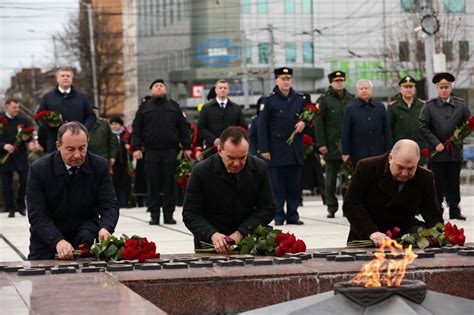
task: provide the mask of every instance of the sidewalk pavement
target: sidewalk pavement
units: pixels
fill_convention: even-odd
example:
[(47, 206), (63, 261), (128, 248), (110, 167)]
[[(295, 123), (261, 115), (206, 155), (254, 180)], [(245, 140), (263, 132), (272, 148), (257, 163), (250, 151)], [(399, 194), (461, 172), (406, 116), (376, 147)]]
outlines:
[[(162, 254), (193, 253), (193, 237), (182, 221), (182, 208), (176, 208), (175, 219), (179, 222), (175, 225), (166, 225), (152, 226), (148, 225), (149, 216), (145, 208), (133, 208), (131, 209), (121, 209), (120, 216), (115, 235), (127, 234), (129, 236), (135, 234), (146, 237), (157, 244), (157, 251)], [(349, 224), (346, 218), (342, 217), (341, 209), (337, 212), (335, 219), (326, 219), (326, 208), (318, 198), (312, 197), (305, 197), (304, 206), (299, 209), (300, 215), (305, 224), (301, 226), (291, 225), (284, 225), (280, 227), (284, 232), (289, 231), (293, 233), (299, 238), (303, 239), (309, 248), (345, 247), (347, 237), (349, 230)], [(28, 254), (29, 236), (29, 224), (27, 218), (17, 214), (15, 218), (7, 218), (8, 213), (0, 213), (0, 262), (25, 260)], [(467, 242), (474, 242), (474, 196), (463, 196), (461, 204), (463, 214), (467, 217), (467, 221), (451, 220), (452, 223), (464, 228)], [(449, 216), (446, 210), (443, 219), (448, 220)]]

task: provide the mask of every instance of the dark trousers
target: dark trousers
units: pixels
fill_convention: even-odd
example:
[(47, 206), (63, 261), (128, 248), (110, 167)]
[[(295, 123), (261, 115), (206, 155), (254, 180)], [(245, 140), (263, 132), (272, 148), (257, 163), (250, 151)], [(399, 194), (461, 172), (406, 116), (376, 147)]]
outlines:
[(441, 212), (443, 208), (441, 206), (444, 197), (446, 197), (446, 201), (450, 209), (450, 214), (454, 215), (459, 213), (459, 204), (461, 200), (460, 193), (460, 173), (462, 165), (462, 161), (446, 162), (438, 162), (432, 161), (431, 165), (434, 176), (438, 202), (439, 201)]
[(164, 218), (171, 218), (175, 209), (175, 198), (174, 194), (175, 188), (175, 181), (174, 177), (176, 170), (176, 156), (177, 154), (176, 150), (162, 150), (158, 151), (147, 151), (145, 166), (148, 193), (147, 202), (148, 212), (150, 212), (152, 219), (159, 220), (161, 206), (163, 209)]
[(336, 213), (338, 210), (338, 200), (336, 194), (337, 179), (337, 175), (340, 169), (343, 160), (327, 160), (326, 163), (326, 180), (325, 184), (326, 198), (326, 203), (328, 212), (332, 213)]
[[(298, 165), (290, 165), (286, 166), (273, 166), (268, 168), (270, 178), (275, 202), (276, 202), (276, 212), (274, 220), (280, 222), (286, 221), (289, 222), (294, 222), (299, 220), (298, 207), (301, 194), (301, 188), (300, 190), (301, 180), (302, 166)], [(287, 211), (285, 216), (284, 207), (285, 201), (286, 203)]]
[(26, 184), (28, 173), (28, 169), (23, 171), (18, 171), (19, 177), (19, 186), (16, 201), (16, 206), (14, 201), (13, 180), (13, 172), (1, 172), (2, 180), (2, 186), (3, 194), (5, 205), (6, 210), (12, 212), (18, 209), (25, 209), (25, 200)]

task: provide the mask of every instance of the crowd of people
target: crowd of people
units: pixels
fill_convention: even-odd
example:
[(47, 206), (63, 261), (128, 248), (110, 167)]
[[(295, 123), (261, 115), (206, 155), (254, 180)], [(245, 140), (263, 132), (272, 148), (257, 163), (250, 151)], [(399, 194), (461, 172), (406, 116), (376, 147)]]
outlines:
[[(298, 93), (293, 86), (293, 68), (283, 67), (274, 70), (275, 86), (269, 95), (263, 96), (257, 101), (257, 115), (247, 124), (241, 107), (229, 98), (229, 82), (219, 79), (199, 114), (197, 124), (190, 123), (178, 103), (168, 97), (166, 82), (160, 78), (150, 83), (150, 96), (144, 97), (138, 107), (129, 131), (121, 117), (99, 118), (84, 94), (72, 87), (73, 73), (70, 68), (60, 68), (56, 74), (58, 86), (44, 95), (37, 113), (37, 134), (31, 121), (19, 113), (20, 101), (8, 98), (1, 121), (0, 143), (4, 151), (0, 163), (5, 205), (10, 217), (28, 214), (31, 235), (29, 259), (72, 258), (74, 248), (85, 244), (90, 246), (96, 239), (102, 240), (114, 232), (120, 209), (131, 205), (133, 174), (136, 187), (146, 186), (146, 206), (150, 216), (149, 225), (159, 225), (162, 211), (164, 224), (176, 224), (174, 213), (180, 191), (175, 172), (183, 161), (192, 161), (192, 170), (184, 183), (183, 221), (194, 236), (196, 249), (202, 241), (212, 243), (219, 254), (229, 250), (228, 238), (238, 241), (261, 225), (303, 225), (297, 209), (302, 203), (303, 173), (311, 175), (327, 209), (327, 218), (334, 219), (340, 206), (336, 193), (338, 175), (343, 168), (355, 169), (344, 197), (343, 212), (350, 224), (348, 240), (369, 239), (379, 245), (386, 237), (383, 231), (397, 226), (408, 232), (443, 221), (443, 201), (445, 197), (451, 219), (465, 220), (460, 208), (460, 174), (462, 159), (462, 145), (446, 142), (471, 115), (464, 101), (452, 94), (454, 76), (449, 73), (437, 73), (431, 81), (436, 85), (437, 97), (425, 102), (416, 97), (416, 80), (408, 75), (399, 81), (400, 92), (388, 106), (374, 99), (372, 81), (363, 79), (356, 82), (357, 94), (353, 95), (345, 87), (346, 74), (341, 70), (328, 74), (329, 86), (313, 106), (309, 95)], [(19, 183), (15, 201), (12, 180), (14, 171), (18, 173)], [(308, 107), (316, 112), (314, 119), (304, 119)], [(28, 153), (36, 160), (29, 166)], [(426, 157), (419, 152), (433, 152)], [(419, 213), (424, 221), (415, 218)]]

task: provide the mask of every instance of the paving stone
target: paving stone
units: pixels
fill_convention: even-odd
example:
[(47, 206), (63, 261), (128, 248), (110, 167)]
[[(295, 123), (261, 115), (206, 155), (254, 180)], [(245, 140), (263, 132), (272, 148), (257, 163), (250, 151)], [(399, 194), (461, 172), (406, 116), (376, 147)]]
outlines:
[(213, 262), (208, 260), (209, 261), (193, 261), (189, 263), (189, 266), (192, 268), (200, 268), (209, 267), (213, 267)]
[(88, 267), (84, 267), (81, 269), (82, 273), (90, 273), (99, 272), (103, 272), (105, 271), (105, 267), (91, 266), (86, 266)]
[(61, 274), (76, 273), (76, 268), (71, 266), (71, 267), (53, 268), (50, 269), (51, 274)]
[(193, 261), (197, 261), (200, 259), (196, 257), (181, 257), (179, 258), (175, 258), (174, 257), (173, 262), (181, 262), (188, 263)]
[(170, 263), (170, 259), (155, 258), (153, 259), (147, 259), (143, 262), (148, 263), (156, 263), (161, 264)]
[(433, 252), (416, 252), (417, 258), (433, 258), (435, 257), (435, 253)]
[(30, 268), (28, 269), (22, 269), (18, 270), (17, 275), (20, 276), (30, 276), (41, 275), (45, 275), (46, 273), (46, 269), (42, 268)]
[(144, 263), (146, 264), (142, 264), (140, 267), (141, 270), (158, 270), (162, 269), (162, 265), (157, 263)]
[(174, 263), (164, 263), (163, 265), (163, 269), (186, 269), (188, 268), (188, 264), (181, 262), (176, 263), (172, 262)]
[(338, 255), (336, 256), (335, 256), (334, 260), (337, 262), (341, 262), (354, 261), (355, 259), (355, 257), (351, 255)]
[(326, 260), (331, 261), (335, 261), (335, 257), (339, 255), (337, 255), (331, 254), (333, 255), (328, 255), (326, 256)]
[(253, 265), (256, 266), (273, 265), (273, 259), (256, 259), (253, 261)]
[(16, 265), (18, 266), (5, 266), (4, 270), (2, 271), (7, 272), (17, 272), (19, 270), (24, 268), (24, 266), (20, 265)]
[(289, 257), (290, 260), (292, 260), (292, 263), (295, 264), (302, 264), (303, 259), (299, 257)]
[(321, 252), (314, 252), (313, 254), (313, 258), (325, 258), (330, 255), (338, 255), (339, 253), (335, 251), (323, 251)]
[(278, 257), (274, 257), (276, 258), (273, 258), (274, 263), (278, 265), (283, 264), (293, 264), (293, 262), (292, 258)]
[(132, 267), (134, 266), (130, 264), (108, 264), (106, 268), (108, 272), (109, 271), (112, 272), (127, 271), (131, 271), (135, 268)]
[(457, 253), (458, 255), (465, 256), (474, 256), (474, 250), (459, 250)]
[(58, 264), (57, 268), (58, 267), (59, 268), (63, 268), (74, 267), (75, 269), (79, 269), (79, 267), (80, 267), (78, 263), (69, 263), (65, 264)]
[(369, 261), (373, 259), (374, 257), (374, 255), (372, 254), (368, 254), (369, 253), (365, 254), (357, 254), (354, 256), (356, 261)]

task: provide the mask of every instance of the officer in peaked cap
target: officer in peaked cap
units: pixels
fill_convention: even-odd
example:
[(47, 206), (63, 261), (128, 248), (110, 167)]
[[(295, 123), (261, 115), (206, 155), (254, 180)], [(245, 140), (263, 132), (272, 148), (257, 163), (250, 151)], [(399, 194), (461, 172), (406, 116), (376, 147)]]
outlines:
[[(258, 120), (258, 149), (267, 163), (274, 196), (277, 207), (274, 219), (276, 225), (282, 225), (285, 221), (289, 224), (304, 224), (299, 218), (298, 209), (301, 192), (301, 177), (304, 161), (304, 151), (302, 131), (310, 123), (298, 120), (298, 116), (304, 109), (306, 102), (301, 95), (292, 88), (292, 79), (293, 69), (286, 67), (282, 67), (274, 70), (276, 85), (271, 94), (266, 97), (260, 112)], [(297, 131), (293, 142), (289, 144), (287, 141), (293, 131)], [(286, 202), (286, 214), (283, 208)]]
[(463, 144), (455, 144), (449, 141), (450, 137), (453, 136), (457, 128), (463, 124), (470, 116), (470, 111), (463, 99), (452, 95), (452, 83), (456, 78), (450, 73), (444, 72), (435, 74), (432, 81), (436, 86), (437, 96), (426, 103), (420, 117), (420, 129), (422, 134), (428, 143), (431, 150), (437, 152), (431, 159), (432, 170), (435, 178), (437, 197), (441, 211), (443, 211), (442, 204), (444, 196), (449, 207), (449, 215), (450, 219), (466, 220), (466, 217), (461, 214), (461, 210), (459, 204), (461, 200), (460, 191), (460, 174), (463, 158)]
[[(419, 130), (419, 116), (424, 104), (424, 102), (416, 96), (416, 80), (408, 75), (401, 78), (399, 82), (400, 91), (389, 104), (387, 111), (390, 126), (392, 133), (393, 144), (399, 140), (404, 139), (410, 139), (416, 142), (420, 148), (420, 152), (427, 146), (426, 142)], [(419, 162), (420, 165), (424, 165), (427, 162), (425, 157), (421, 155)]]
[(328, 74), (329, 83), (332, 83), (334, 81), (345, 81), (346, 76), (345, 72), (341, 71), (337, 70), (339, 71), (330, 72), (332, 73)]
[(327, 213), (327, 218), (335, 218), (335, 214), (338, 210), (338, 199), (336, 195), (337, 175), (342, 165), (342, 161), (340, 147), (343, 115), (347, 107), (354, 99), (354, 95), (349, 92), (345, 87), (346, 74), (339, 69), (328, 74), (328, 78), (330, 85), (326, 91), (320, 96), (316, 102), (316, 106), (320, 111), (320, 115), (316, 117), (315, 122), (316, 143), (318, 148), (319, 153), (323, 154), (323, 157), (326, 163), (326, 177), (325, 186)]

